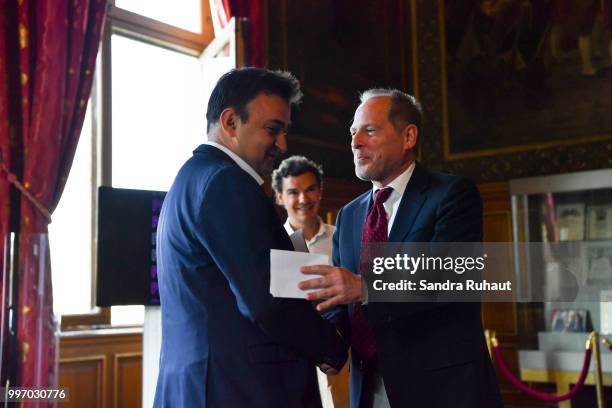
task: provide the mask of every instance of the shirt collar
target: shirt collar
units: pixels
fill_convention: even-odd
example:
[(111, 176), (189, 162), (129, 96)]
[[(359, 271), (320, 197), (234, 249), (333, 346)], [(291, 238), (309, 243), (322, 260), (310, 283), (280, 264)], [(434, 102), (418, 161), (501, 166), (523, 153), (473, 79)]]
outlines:
[[(321, 236), (327, 233), (327, 230), (326, 225), (320, 217), (318, 217), (319, 221), (319, 229), (318, 231), (313, 237), (310, 241), (314, 241), (315, 240)], [(291, 225), (289, 221), (288, 217), (285, 223), (284, 227), (288, 234), (289, 235), (294, 234), (295, 230)]]
[(314, 241), (319, 238), (323, 236), (327, 233), (326, 225), (319, 216), (319, 229), (318, 231), (312, 239), (312, 241)]
[(216, 147), (225, 153), (236, 162), (235, 163), (250, 175), (251, 175), (260, 186), (265, 182), (258, 173), (247, 163), (238, 155), (225, 146), (215, 142), (211, 141), (206, 141), (204, 144)]
[(289, 218), (287, 218), (286, 223), (285, 221), (284, 227), (288, 234), (289, 235), (293, 234), (295, 231), (295, 230), (291, 225), (289, 221)]
[[(415, 167), (415, 162), (414, 160), (407, 169), (388, 184), (384, 187), (390, 187), (401, 196), (402, 196), (410, 179)], [(376, 192), (383, 187), (378, 183), (373, 182), (373, 195), (375, 196)]]

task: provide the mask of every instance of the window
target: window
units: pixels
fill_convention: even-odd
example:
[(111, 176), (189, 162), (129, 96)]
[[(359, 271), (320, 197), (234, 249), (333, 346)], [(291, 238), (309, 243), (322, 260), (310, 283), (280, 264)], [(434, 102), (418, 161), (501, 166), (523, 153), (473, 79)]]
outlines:
[[(89, 313), (91, 309), (91, 295), (92, 277), (91, 273), (93, 257), (91, 241), (93, 220), (92, 215), (93, 204), (92, 199), (92, 192), (93, 184), (92, 177), (93, 141), (92, 104), (90, 100), (70, 173), (59, 204), (53, 214), (52, 222), (49, 226), (49, 235), (51, 251), (53, 294), (53, 305), (55, 314), (76, 314)], [(75, 286), (84, 290), (74, 291)]]
[(94, 308), (95, 278), (96, 194), (98, 185), (110, 185), (114, 187), (167, 191), (179, 168), (195, 148), (205, 140), (205, 112), (206, 96), (220, 75), (235, 65), (235, 58), (213, 58), (219, 53), (204, 52), (206, 45), (213, 44), (216, 49), (226, 49), (213, 39), (208, 0), (183, 0), (172, 3), (160, 0), (116, 0), (110, 9), (100, 51), (95, 84), (71, 171), (63, 194), (49, 229), (51, 248), (55, 314), (62, 315), (62, 327), (89, 324), (141, 324), (144, 315), (142, 306), (124, 306), (101, 310)]
[(198, 144), (205, 140), (205, 111), (202, 98), (202, 68), (198, 58), (144, 43), (118, 35), (112, 35), (112, 136), (112, 187), (168, 191), (178, 169)]
[[(196, 147), (205, 140), (204, 109), (202, 102), (202, 71), (198, 58), (130, 39), (113, 33), (112, 40), (112, 183), (113, 187), (165, 191), (169, 189), (178, 169)], [(111, 320), (112, 325), (129, 324), (142, 324), (144, 317), (144, 308), (140, 306), (112, 307)]]
[(115, 0), (115, 5), (120, 8), (156, 20), (197, 33), (201, 32), (201, 0), (175, 0), (171, 1), (163, 0)]

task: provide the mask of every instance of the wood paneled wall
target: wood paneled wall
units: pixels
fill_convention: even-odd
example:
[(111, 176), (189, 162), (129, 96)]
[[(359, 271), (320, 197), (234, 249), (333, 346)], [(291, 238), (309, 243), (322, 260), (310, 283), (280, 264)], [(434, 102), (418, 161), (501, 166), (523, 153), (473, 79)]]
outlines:
[(142, 335), (141, 330), (99, 330), (83, 332), (70, 332), (62, 335), (60, 339), (60, 365), (59, 382), (60, 386), (69, 388), (70, 401), (62, 406), (68, 408), (140, 408), (142, 404)]

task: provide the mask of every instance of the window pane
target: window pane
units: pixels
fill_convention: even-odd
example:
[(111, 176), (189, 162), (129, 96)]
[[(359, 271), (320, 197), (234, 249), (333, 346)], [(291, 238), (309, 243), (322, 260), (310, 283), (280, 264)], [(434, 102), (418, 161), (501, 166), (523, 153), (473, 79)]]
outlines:
[[(205, 113), (203, 102), (202, 69), (198, 58), (153, 46), (113, 34), (112, 41), (112, 173), (113, 187), (167, 191), (181, 165), (192, 155), (192, 151), (205, 140)], [(112, 307), (111, 314), (112, 325), (144, 323), (144, 309), (140, 306)]]
[(197, 33), (201, 32), (201, 0), (174, 0), (170, 1), (166, 0), (115, 0), (115, 5), (126, 10), (169, 24)]
[(196, 147), (205, 141), (205, 111), (203, 104), (202, 70), (198, 59), (162, 48), (153, 46), (113, 34), (112, 41), (112, 177), (114, 187), (167, 191), (181, 165), (189, 158)]
[(92, 245), (92, 136), (91, 101), (89, 101), (87, 111), (76, 152), (66, 185), (57, 208), (53, 213), (52, 218), (53, 222), (49, 226), (49, 237), (51, 249), (52, 281), (53, 287), (53, 305), (55, 314), (75, 314), (91, 312)]

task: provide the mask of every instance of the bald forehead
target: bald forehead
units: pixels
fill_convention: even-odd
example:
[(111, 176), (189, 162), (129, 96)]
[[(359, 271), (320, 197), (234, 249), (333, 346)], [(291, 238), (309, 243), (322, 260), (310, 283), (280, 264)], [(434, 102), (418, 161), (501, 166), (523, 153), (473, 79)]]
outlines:
[(380, 110), (384, 110), (388, 111), (391, 105), (391, 96), (374, 96), (362, 102), (357, 109), (356, 113), (361, 110), (362, 112), (364, 109), (371, 110), (369, 109)]
[(387, 96), (377, 96), (368, 99), (360, 104), (355, 113), (350, 129), (353, 130), (357, 127), (362, 127), (371, 122), (376, 122), (388, 120), (388, 116), (391, 103), (391, 97)]

